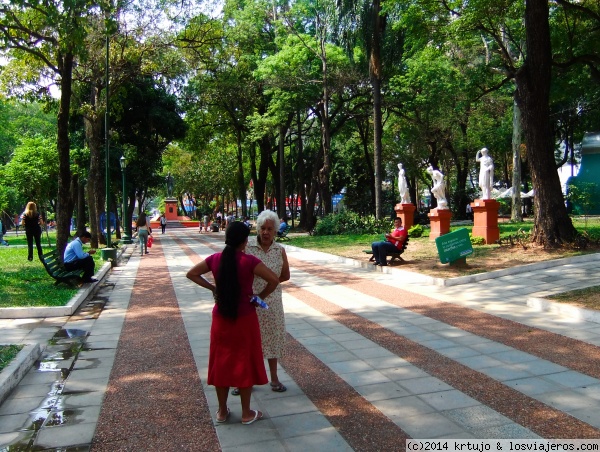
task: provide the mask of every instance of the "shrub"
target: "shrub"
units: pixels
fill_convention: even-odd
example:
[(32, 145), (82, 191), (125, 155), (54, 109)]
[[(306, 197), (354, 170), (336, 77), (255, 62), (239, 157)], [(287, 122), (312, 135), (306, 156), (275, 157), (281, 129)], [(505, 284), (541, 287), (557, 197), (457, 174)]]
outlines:
[(387, 219), (376, 220), (374, 216), (369, 216), (361, 217), (359, 214), (345, 210), (337, 214), (329, 214), (320, 220), (315, 227), (315, 234), (320, 235), (360, 234), (375, 234), (387, 232), (391, 229), (391, 222)]
[(470, 240), (472, 245), (484, 245), (485, 243), (485, 239), (482, 237), (478, 236), (474, 236), (471, 234), (469, 234)]
[(418, 224), (413, 226), (409, 229), (408, 233), (409, 237), (413, 238), (417, 238), (422, 236), (424, 232), (424, 229), (422, 225)]
[(499, 198), (495, 200), (500, 204), (499, 210), (499, 214), (502, 215), (507, 215), (511, 214), (511, 211), (512, 199), (508, 198)]

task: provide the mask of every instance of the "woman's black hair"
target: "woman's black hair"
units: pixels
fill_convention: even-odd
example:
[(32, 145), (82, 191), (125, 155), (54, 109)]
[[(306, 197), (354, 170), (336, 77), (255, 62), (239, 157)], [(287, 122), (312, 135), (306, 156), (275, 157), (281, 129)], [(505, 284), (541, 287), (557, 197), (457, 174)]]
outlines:
[(146, 226), (147, 224), (147, 217), (145, 213), (143, 212), (141, 212), (136, 223), (136, 226)]
[(240, 294), (240, 286), (238, 280), (238, 271), (236, 257), (236, 251), (239, 246), (245, 242), (249, 235), (249, 229), (241, 222), (236, 221), (228, 225), (225, 234), (225, 247), (222, 253), (216, 282), (217, 302), (218, 311), (223, 316), (234, 319), (237, 317)]

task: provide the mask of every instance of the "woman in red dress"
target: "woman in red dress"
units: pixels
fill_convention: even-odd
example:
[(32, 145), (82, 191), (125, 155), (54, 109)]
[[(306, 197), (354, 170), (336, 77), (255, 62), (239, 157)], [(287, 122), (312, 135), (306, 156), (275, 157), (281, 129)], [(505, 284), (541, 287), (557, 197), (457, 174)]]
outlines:
[[(208, 376), (207, 383), (215, 386), (220, 409), (216, 412), (216, 423), (226, 422), (230, 414), (227, 401), (230, 386), (238, 387), (240, 391), (243, 424), (250, 424), (262, 418), (262, 412), (250, 409), (252, 385), (262, 385), (268, 382), (263, 360), (260, 331), (255, 305), (251, 300), (253, 295), (252, 286), (255, 275), (267, 281), (267, 286), (257, 295), (263, 299), (273, 292), (279, 283), (279, 278), (257, 258), (244, 253), (250, 231), (242, 222), (233, 222), (226, 229), (225, 249), (220, 253), (213, 254), (189, 270), (186, 276), (198, 285), (212, 291), (216, 301), (213, 311), (211, 330)], [(213, 273), (215, 285), (205, 279), (203, 275), (209, 272)]]

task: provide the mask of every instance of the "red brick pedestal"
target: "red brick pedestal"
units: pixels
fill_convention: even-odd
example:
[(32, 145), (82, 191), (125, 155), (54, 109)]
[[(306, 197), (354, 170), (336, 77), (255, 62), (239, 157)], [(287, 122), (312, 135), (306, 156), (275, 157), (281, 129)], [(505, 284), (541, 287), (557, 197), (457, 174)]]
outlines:
[(413, 226), (414, 222), (414, 213), (416, 209), (415, 205), (411, 203), (405, 204), (398, 203), (394, 208), (396, 215), (402, 219), (402, 223), (403, 227), (407, 230)]
[(177, 210), (177, 206), (178, 202), (177, 199), (171, 198), (167, 198), (165, 201), (165, 216), (167, 220), (173, 220), (177, 221), (178, 219)]
[(491, 199), (486, 200), (476, 199), (471, 205), (474, 216), (474, 225), (471, 235), (484, 238), (486, 244), (493, 244), (499, 239), (498, 212), (501, 204)]
[(451, 211), (448, 209), (440, 209), (436, 208), (431, 210), (428, 215), (430, 219), (430, 234), (429, 236), (430, 240), (435, 240), (435, 238), (442, 236), (450, 231), (450, 227)]

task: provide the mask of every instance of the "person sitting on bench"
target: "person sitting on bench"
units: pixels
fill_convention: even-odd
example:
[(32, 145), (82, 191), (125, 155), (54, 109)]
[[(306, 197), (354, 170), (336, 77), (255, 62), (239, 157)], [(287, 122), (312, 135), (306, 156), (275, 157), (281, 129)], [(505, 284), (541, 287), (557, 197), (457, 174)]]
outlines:
[(391, 234), (386, 232), (385, 237), (385, 241), (375, 242), (372, 243), (372, 248), (374, 261), (373, 265), (387, 266), (387, 255), (390, 254), (397, 253), (402, 250), (403, 245), (408, 236), (406, 229), (402, 227), (402, 219), (399, 217), (395, 217), (394, 222), (394, 229)]
[(80, 269), (84, 271), (82, 278), (83, 282), (86, 283), (96, 282), (98, 280), (91, 277), (95, 274), (95, 263), (92, 255), (97, 251), (93, 249), (87, 253), (83, 252), (83, 244), (89, 243), (91, 239), (91, 235), (89, 231), (85, 231), (81, 235), (70, 242), (65, 249), (63, 261), (64, 266), (67, 271), (72, 271)]
[(279, 228), (277, 232), (277, 236), (279, 237), (283, 237), (286, 230), (287, 227), (288, 229), (288, 225), (286, 217), (284, 217), (280, 219), (280, 223)]

